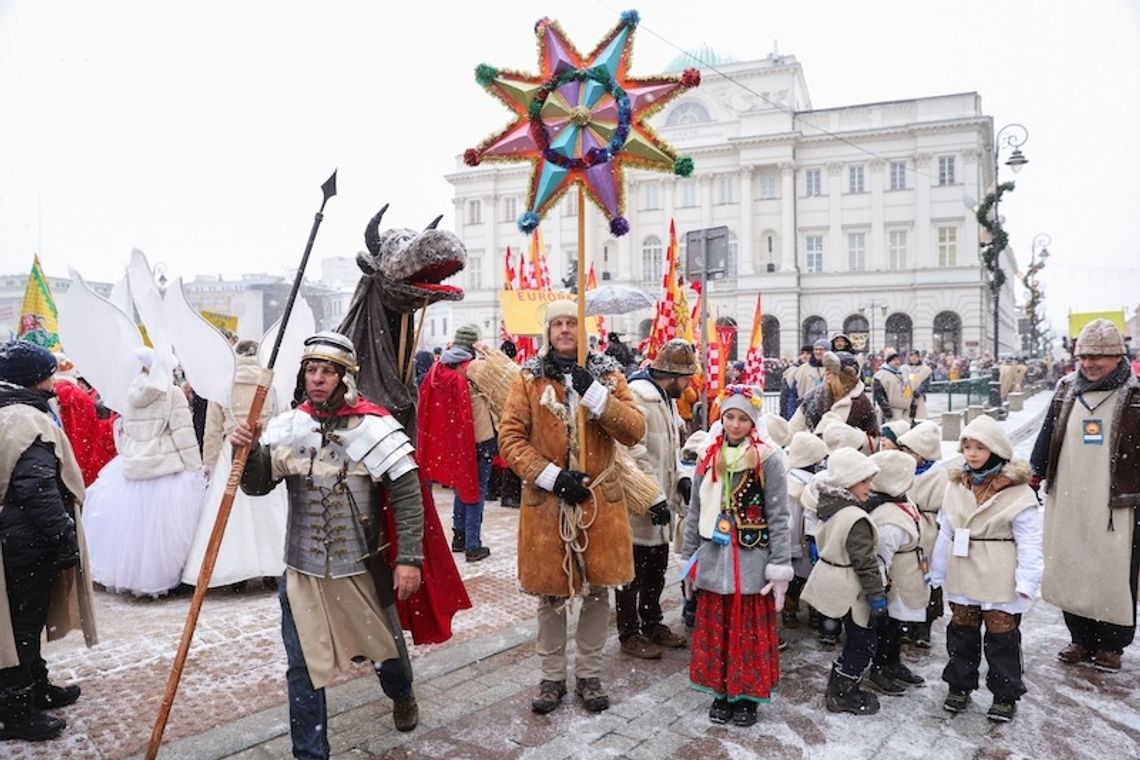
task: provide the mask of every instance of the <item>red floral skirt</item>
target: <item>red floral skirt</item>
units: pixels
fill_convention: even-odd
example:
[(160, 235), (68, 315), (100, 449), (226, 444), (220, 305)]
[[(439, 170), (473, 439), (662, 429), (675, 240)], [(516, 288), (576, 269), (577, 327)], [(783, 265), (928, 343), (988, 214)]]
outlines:
[(734, 596), (699, 591), (695, 624), (691, 640), (690, 678), (694, 686), (730, 700), (744, 699), (767, 701), (773, 688), (778, 684), (780, 673), (778, 643), (777, 616), (772, 595), (742, 595), (739, 600), (739, 611)]

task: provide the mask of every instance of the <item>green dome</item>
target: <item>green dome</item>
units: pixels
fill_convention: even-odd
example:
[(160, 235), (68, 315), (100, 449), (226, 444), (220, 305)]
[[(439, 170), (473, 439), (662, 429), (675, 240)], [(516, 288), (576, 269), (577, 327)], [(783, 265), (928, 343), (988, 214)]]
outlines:
[(688, 68), (707, 68), (711, 66), (719, 66), (737, 62), (736, 58), (726, 54), (719, 53), (707, 44), (696, 49), (690, 50), (680, 54), (671, 60), (664, 69), (665, 73), (678, 73)]

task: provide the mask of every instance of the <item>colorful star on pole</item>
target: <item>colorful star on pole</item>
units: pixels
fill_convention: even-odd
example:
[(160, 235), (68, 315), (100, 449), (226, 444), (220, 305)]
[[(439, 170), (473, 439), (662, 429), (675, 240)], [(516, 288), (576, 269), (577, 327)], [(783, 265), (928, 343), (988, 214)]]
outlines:
[(557, 22), (544, 18), (535, 23), (540, 74), (497, 69), (484, 63), (475, 68), (476, 80), (516, 114), (515, 120), (474, 148), (464, 151), (464, 162), (474, 167), (484, 160), (532, 162), (526, 210), (518, 218), (518, 229), (528, 234), (534, 231), (542, 218), (570, 187), (581, 182), (591, 200), (605, 212), (613, 235), (624, 235), (630, 228), (624, 216), (624, 169), (626, 165), (690, 176), (694, 164), (688, 156), (680, 156), (646, 124), (646, 120), (677, 95), (700, 84), (699, 70), (689, 68), (682, 75), (635, 78), (628, 75), (634, 32), (640, 17), (630, 9), (587, 57), (577, 51)]

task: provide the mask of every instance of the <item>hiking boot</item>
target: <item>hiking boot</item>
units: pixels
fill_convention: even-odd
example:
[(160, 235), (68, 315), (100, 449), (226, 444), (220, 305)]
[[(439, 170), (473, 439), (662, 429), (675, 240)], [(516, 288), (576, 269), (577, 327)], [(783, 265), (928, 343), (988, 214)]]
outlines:
[(1098, 650), (1091, 658), (1094, 668), (1099, 671), (1111, 673), (1115, 673), (1121, 670), (1122, 652), (1103, 650)]
[(840, 671), (838, 667), (833, 665), (826, 690), (825, 703), (828, 710), (832, 712), (846, 712), (858, 715), (870, 715), (878, 712), (880, 706), (876, 696), (859, 688), (859, 680)]
[(782, 652), (786, 650), (789, 646), (787, 641), (780, 636), (778, 636), (778, 651)]
[(620, 648), (623, 653), (636, 658), (645, 659), (660, 659), (663, 653), (663, 649), (659, 646), (651, 641), (642, 634), (636, 633), (621, 641)]
[(576, 682), (576, 693), (585, 708), (591, 712), (601, 712), (609, 708), (610, 700), (603, 690), (599, 678), (578, 678)]
[(820, 620), (819, 637), (819, 642), (826, 646), (834, 646), (838, 641), (840, 630), (840, 621), (835, 619), (821, 616)]
[(709, 719), (712, 724), (726, 724), (733, 716), (733, 709), (727, 699), (719, 698), (715, 698), (709, 709)]
[(891, 696), (900, 696), (905, 693), (905, 687), (897, 681), (881, 666), (873, 666), (866, 679), (867, 685), (880, 693)]
[(969, 692), (950, 689), (948, 694), (943, 704), (944, 709), (949, 712), (957, 714), (965, 711), (970, 703), (971, 699)]
[(490, 556), (491, 552), (490, 548), (486, 546), (482, 546), (473, 550), (468, 550), (465, 552), (466, 562), (470, 563), (482, 561)]
[(565, 680), (556, 681), (544, 679), (540, 682), (538, 694), (531, 704), (532, 711), (538, 714), (546, 714), (551, 712), (559, 706), (563, 697), (566, 693), (566, 684)]
[(418, 705), (413, 693), (402, 697), (398, 697), (393, 700), (393, 719), (395, 727), (402, 732), (408, 732), (417, 728), (419, 716)]
[(757, 720), (757, 703), (750, 700), (742, 699), (735, 704), (732, 714), (732, 725), (740, 727), (748, 727), (754, 725)]
[(466, 551), (466, 546), (465, 535), (460, 532), (453, 532), (453, 538), (451, 544), (451, 550), (457, 553)]
[(1057, 653), (1057, 657), (1062, 663), (1069, 664), (1078, 664), (1090, 659), (1091, 654), (1090, 650), (1083, 645), (1075, 642), (1070, 644)]
[(1000, 723), (1009, 723), (1013, 718), (1016, 711), (1016, 701), (1001, 701), (995, 698), (986, 715), (989, 720)]
[(35, 706), (42, 710), (53, 709), (67, 706), (76, 702), (81, 694), (81, 688), (77, 685), (70, 685), (63, 687), (56, 686), (46, 681), (37, 683), (33, 686), (34, 702)]
[(926, 683), (922, 677), (917, 675), (901, 662), (897, 662), (883, 666), (883, 670), (896, 681), (905, 686), (922, 686)]
[(33, 687), (26, 687), (16, 691), (10, 691), (0, 696), (0, 740), (18, 739), (28, 741), (43, 741), (56, 738), (66, 726), (66, 720), (49, 715), (39, 710), (34, 703)]
[(669, 627), (661, 623), (657, 623), (647, 627), (644, 632), (645, 636), (653, 643), (660, 647), (669, 648), (678, 648), (685, 647), (687, 643), (686, 638), (673, 632)]

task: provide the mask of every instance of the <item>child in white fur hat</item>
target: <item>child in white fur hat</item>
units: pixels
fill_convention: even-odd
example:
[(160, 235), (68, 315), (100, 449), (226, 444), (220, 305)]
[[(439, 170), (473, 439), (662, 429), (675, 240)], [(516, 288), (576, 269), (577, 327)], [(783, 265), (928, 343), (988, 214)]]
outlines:
[(879, 467), (867, 457), (850, 447), (842, 447), (831, 453), (828, 460), (827, 477), (816, 481), (819, 494), (817, 509), (821, 523), (817, 531), (818, 558), (801, 597), (825, 615), (842, 619), (846, 636), (843, 652), (833, 665), (826, 691), (826, 706), (829, 711), (868, 715), (878, 711), (879, 705), (876, 695), (860, 690), (860, 680), (871, 663), (876, 647), (875, 623), (887, 616), (887, 601), (876, 556), (877, 530), (865, 509), (872, 490), (872, 478), (878, 473)]
[(792, 576), (785, 468), (778, 448), (761, 440), (756, 430), (761, 398), (760, 391), (749, 386), (729, 385), (720, 399), (721, 427), (704, 448), (693, 481), (681, 555), (686, 562), (698, 553), (694, 585), (697, 601), (696, 619), (691, 641), (690, 677), (694, 687), (715, 695), (708, 714), (711, 722), (748, 726), (755, 724), (757, 703), (767, 702), (780, 676), (777, 621)]
[(931, 585), (944, 586), (953, 614), (947, 629), (948, 662), (942, 674), (950, 689), (943, 708), (954, 713), (964, 712), (970, 703), (970, 692), (978, 687), (978, 669), (983, 652), (988, 665), (986, 684), (994, 699), (986, 717), (995, 722), (1009, 722), (1015, 714), (1017, 701), (1026, 691), (1022, 676), (1020, 621), (1040, 585), (1043, 569), (1041, 545), (1041, 519), (1035, 494), (1027, 483), (1032, 472), (1027, 462), (1015, 460), (1009, 439), (993, 419), (982, 415), (969, 424), (961, 434), (960, 447), (966, 465), (952, 475), (945, 493), (931, 571)]
[(904, 623), (925, 621), (930, 592), (926, 579), (928, 573), (927, 556), (921, 545), (923, 524), (916, 506), (908, 499), (907, 494), (915, 479), (914, 461), (910, 456), (896, 449), (876, 452), (870, 458), (880, 469), (873, 481), (874, 491), (869, 501), (872, 519), (878, 529), (878, 556), (883, 567), (887, 583), (888, 617), (878, 627), (874, 664), (867, 678), (868, 685), (882, 693), (895, 696), (903, 694), (907, 687), (923, 685), (924, 680), (909, 670), (900, 660), (901, 628)]
[(817, 436), (801, 431), (793, 434), (785, 452), (786, 466), (788, 470), (787, 485), (791, 532), (791, 556), (795, 576), (789, 587), (782, 613), (782, 624), (788, 628), (798, 628), (799, 597), (812, 569), (815, 541), (815, 524), (814, 499), (812, 503), (812, 530), (808, 532), (805, 517), (805, 507), (801, 498), (806, 488), (827, 457), (827, 447)]
[[(914, 462), (915, 480), (907, 495), (917, 507), (922, 525), (921, 546), (928, 559), (932, 556), (935, 540), (939, 532), (937, 517), (941, 507), (950, 472), (961, 465), (960, 455), (955, 461), (942, 461), (941, 425), (927, 419), (918, 423), (912, 428), (898, 437), (897, 444), (899, 450), (911, 456)], [(924, 620), (904, 623), (901, 633), (901, 640), (920, 649), (929, 649), (931, 645), (930, 636), (931, 623), (944, 615), (944, 601), (941, 587), (931, 590), (930, 600)]]

